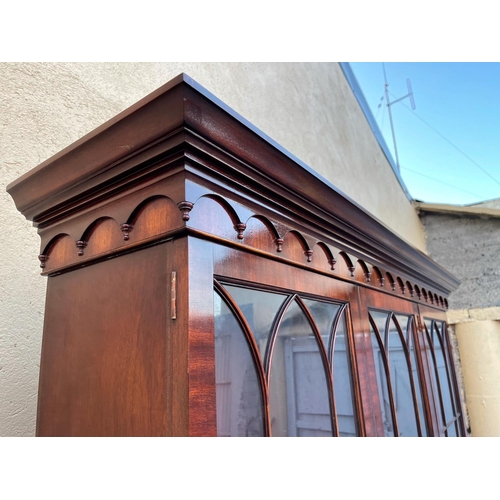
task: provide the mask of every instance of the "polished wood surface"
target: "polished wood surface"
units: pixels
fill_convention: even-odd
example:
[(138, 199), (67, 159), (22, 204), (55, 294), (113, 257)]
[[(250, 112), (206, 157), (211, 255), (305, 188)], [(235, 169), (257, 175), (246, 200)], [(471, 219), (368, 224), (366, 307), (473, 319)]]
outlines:
[(176, 373), (166, 378), (166, 342), (170, 333), (167, 319), (168, 291), (165, 278), (168, 255), (165, 243), (51, 278), (48, 285), (40, 377), (37, 431), (38, 436), (164, 436), (167, 429), (166, 401), (169, 379), (175, 379)]

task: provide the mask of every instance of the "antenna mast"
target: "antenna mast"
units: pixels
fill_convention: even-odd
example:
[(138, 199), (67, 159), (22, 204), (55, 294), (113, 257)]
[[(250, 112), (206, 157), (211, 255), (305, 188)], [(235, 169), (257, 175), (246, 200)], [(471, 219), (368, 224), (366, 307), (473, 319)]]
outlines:
[(407, 77), (406, 81), (408, 90), (408, 94), (391, 102), (390, 103), (389, 96), (388, 87), (389, 85), (387, 79), (385, 67), (385, 63), (382, 63), (385, 83), (385, 97), (388, 109), (389, 116), (394, 146), (395, 155), (396, 159), (396, 163), (398, 171), (400, 171), (400, 167), (395, 134), (394, 126), (393, 122), (391, 109), (391, 105), (403, 100), (409, 97), (410, 99), (412, 109), (415, 111), (416, 107), (414, 99), (410, 80)]

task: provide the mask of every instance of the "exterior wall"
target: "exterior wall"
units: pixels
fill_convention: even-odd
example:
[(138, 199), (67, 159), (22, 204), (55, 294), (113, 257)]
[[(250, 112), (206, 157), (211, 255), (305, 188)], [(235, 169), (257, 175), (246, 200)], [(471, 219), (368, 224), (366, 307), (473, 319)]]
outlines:
[(473, 436), (500, 436), (500, 387), (498, 383), (500, 374), (500, 218), (484, 218), (434, 213), (421, 213), (421, 219), (425, 228), (429, 255), (461, 280), (461, 286), (449, 297), (448, 321), (454, 328), (458, 346), (464, 383), (465, 397), (472, 432)]
[(6, 185), (180, 73), (185, 72), (268, 135), (323, 176), (406, 240), (423, 251), (425, 244), (420, 222), (374, 137), (368, 124), (338, 65), (334, 63), (101, 63), (0, 63), (0, 166), (1, 170), (0, 203), (0, 256), (0, 436), (34, 436), (39, 363), (44, 309), (45, 279), (39, 276), (36, 258), (39, 252), (39, 239), (35, 230), (17, 211), (11, 198), (5, 191)]
[(457, 324), (455, 328), (461, 357), (461, 361), (464, 379), (467, 405), (472, 429), (473, 436), (500, 436), (500, 386), (498, 382), (500, 378), (500, 321), (490, 321), (486, 320)]
[(427, 240), (427, 249), (431, 257), (437, 262), (450, 271), (461, 281), (461, 286), (449, 297), (449, 307), (453, 310), (464, 310), (468, 309), (500, 306), (500, 218), (490, 218), (486, 219), (475, 217), (426, 213), (421, 216), (425, 229)]
[(500, 209), (500, 199), (493, 199), (495, 200), (491, 200), (484, 202), (473, 204), (468, 205), (468, 206), (475, 207), (492, 208), (496, 209)]

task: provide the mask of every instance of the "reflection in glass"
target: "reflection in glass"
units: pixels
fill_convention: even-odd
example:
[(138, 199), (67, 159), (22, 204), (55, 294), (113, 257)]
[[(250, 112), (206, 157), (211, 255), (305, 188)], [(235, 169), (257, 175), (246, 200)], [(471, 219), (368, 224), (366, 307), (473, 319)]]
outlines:
[[(441, 333), (439, 330), (438, 323), (434, 322), (433, 340), (434, 346), (434, 350), (436, 357), (436, 362), (438, 374), (440, 382), (446, 420), (447, 424), (455, 417), (455, 413), (453, 407), (452, 395), (451, 391), (450, 382), (447, 371), (446, 363), (442, 347), (442, 334), (441, 334), (443, 325), (441, 323)], [(448, 437), (456, 437), (456, 432), (455, 423), (448, 428)]]
[(282, 294), (273, 293), (252, 289), (228, 285), (223, 285), (237, 304), (244, 316), (255, 338), (262, 361), (264, 358), (268, 339), (272, 325), (280, 307), (283, 303), (287, 296)]
[(273, 436), (290, 436), (309, 437), (332, 436), (330, 404), (324, 365), (319, 350), (318, 344), (311, 325), (298, 303), (294, 301), (289, 307), (283, 318), (276, 337), (271, 365), (270, 382), (270, 399), (271, 427)]
[(332, 331), (334, 321), (339, 311), (341, 306), (333, 303), (319, 301), (308, 299), (303, 300), (314, 319), (319, 330), (326, 350), (328, 351), (330, 335)]
[(425, 341), (430, 351), (432, 348), (434, 355), (431, 354), (429, 357), (431, 365), (431, 377), (432, 389), (435, 399), (437, 407), (438, 414), (441, 419), (442, 423), (440, 427), (443, 428), (445, 424), (445, 417), (443, 414), (442, 400), (439, 389), (437, 375), (438, 372), (435, 361), (435, 351), (432, 347), (431, 337), (432, 327), (432, 320), (428, 319), (424, 319), (424, 322), (426, 330), (426, 336)]
[[(387, 376), (384, 364), (384, 350), (383, 346), (379, 344), (379, 339), (370, 321), (371, 340), (374, 357), (375, 368), (381, 412), (385, 436), (394, 436), (394, 428), (392, 418), (391, 407), (388, 386)], [(384, 312), (374, 311), (370, 311), (370, 315), (376, 326), (381, 339), (385, 337), (385, 327), (389, 314)]]
[[(407, 340), (407, 347), (409, 351), (412, 368), (413, 382), (414, 382), (419, 414), (422, 434), (422, 436), (428, 436), (426, 427), (423, 403), (422, 392), (418, 370), (414, 338), (412, 334), (413, 330), (412, 321), (411, 323), (411, 316), (407, 324), (407, 329), (405, 333), (405, 337)], [(405, 316), (397, 316), (397, 317), (402, 328)]]
[(218, 436), (263, 436), (263, 405), (260, 385), (256, 368), (246, 337), (238, 321), (225, 302), (218, 293), (214, 293), (215, 341), (216, 391), (217, 431)]
[(346, 341), (347, 333), (345, 311), (338, 323), (335, 335), (334, 342), (333, 371), (334, 391), (339, 436), (348, 437), (354, 437), (357, 435), (353, 403), (353, 393), (350, 362), (348, 348)]
[(330, 348), (330, 337), (334, 334), (334, 345), (333, 364), (331, 359), (330, 361), (332, 365), (334, 389), (335, 405), (339, 435), (343, 437), (353, 437), (357, 435), (354, 413), (353, 400), (353, 393), (350, 362), (348, 347), (346, 343), (346, 324), (345, 311), (339, 320), (337, 326), (336, 332), (333, 332), (334, 322), (341, 308), (341, 305), (309, 299), (303, 299), (312, 315), (320, 332), (326, 350), (329, 352)]
[[(398, 423), (399, 435), (405, 437), (418, 437), (418, 429), (415, 412), (412, 388), (407, 360), (403, 345), (393, 316), (390, 322), (388, 349), (386, 350), (389, 362), (391, 381)], [(406, 329), (408, 322), (408, 317), (400, 315), (400, 321), (399, 326), (403, 334), (403, 338), (406, 337)]]

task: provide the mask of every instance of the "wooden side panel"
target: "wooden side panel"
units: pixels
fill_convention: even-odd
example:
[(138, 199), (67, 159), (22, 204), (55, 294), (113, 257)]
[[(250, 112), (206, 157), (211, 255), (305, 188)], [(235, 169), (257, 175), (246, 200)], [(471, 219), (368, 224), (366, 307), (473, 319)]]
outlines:
[(217, 434), (216, 426), (214, 321), (212, 255), (211, 242), (185, 237), (168, 242), (169, 254), (173, 255), (169, 261), (167, 274), (171, 292), (175, 298), (169, 302), (168, 322), (170, 326), (167, 342), (167, 356), (170, 361), (167, 365), (167, 401), (169, 420), (167, 435), (172, 436), (213, 436)]
[(167, 282), (170, 289), (170, 297), (167, 322), (169, 326), (166, 346), (168, 359), (166, 376), (167, 392), (167, 409), (168, 415), (167, 436), (187, 436), (189, 429), (189, 413), (188, 350), (188, 342), (187, 327), (189, 320), (189, 298), (187, 260), (187, 238), (181, 238), (177, 240), (172, 240), (167, 243), (168, 252), (171, 257), (167, 263)]
[(212, 243), (194, 238), (187, 238), (188, 246), (189, 274), (187, 278), (189, 282), (189, 315), (187, 332), (189, 340), (188, 362), (189, 382), (189, 436), (217, 436), (216, 410), (215, 361), (215, 354), (213, 284), (213, 272)]
[(64, 274), (49, 278), (40, 377), (37, 430), (38, 436), (160, 436), (166, 434), (167, 420), (166, 351), (167, 325), (166, 317), (169, 292), (166, 276), (167, 244), (160, 244)]

